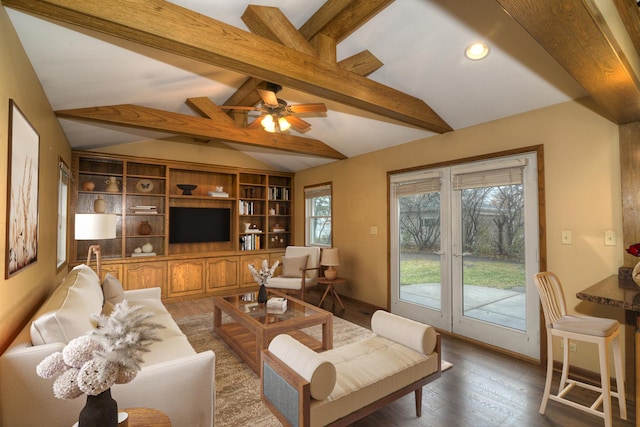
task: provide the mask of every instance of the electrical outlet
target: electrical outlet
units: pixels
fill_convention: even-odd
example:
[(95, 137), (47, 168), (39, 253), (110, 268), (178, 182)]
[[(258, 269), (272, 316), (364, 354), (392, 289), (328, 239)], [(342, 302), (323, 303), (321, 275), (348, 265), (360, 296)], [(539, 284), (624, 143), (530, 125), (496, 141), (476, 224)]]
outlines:
[(605, 231), (604, 236), (604, 245), (607, 246), (616, 246), (616, 235), (615, 231)]

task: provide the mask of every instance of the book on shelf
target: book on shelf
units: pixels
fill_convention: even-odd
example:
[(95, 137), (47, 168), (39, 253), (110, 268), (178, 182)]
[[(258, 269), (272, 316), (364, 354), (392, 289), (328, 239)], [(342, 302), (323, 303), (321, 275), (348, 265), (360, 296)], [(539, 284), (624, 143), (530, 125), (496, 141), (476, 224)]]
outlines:
[(229, 197), (229, 193), (225, 192), (211, 191), (209, 193), (208, 191), (208, 196), (213, 197), (224, 197), (228, 198)]
[(157, 214), (157, 207), (155, 206), (132, 206), (128, 209), (134, 214)]

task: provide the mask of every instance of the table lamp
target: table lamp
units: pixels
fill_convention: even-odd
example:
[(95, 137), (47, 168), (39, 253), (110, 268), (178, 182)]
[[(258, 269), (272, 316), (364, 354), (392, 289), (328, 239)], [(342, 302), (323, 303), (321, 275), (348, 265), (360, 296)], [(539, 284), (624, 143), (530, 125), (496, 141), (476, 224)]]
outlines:
[(329, 267), (324, 272), (325, 277), (330, 280), (334, 280), (337, 276), (337, 271), (332, 267), (340, 265), (339, 248), (326, 248), (328, 249), (323, 249), (321, 259), (321, 265)]
[[(93, 240), (116, 239), (116, 214), (75, 214), (75, 240)], [(89, 245), (87, 260), (89, 266), (92, 254), (96, 253), (97, 272), (98, 276), (102, 281), (101, 270), (101, 249), (99, 244)]]

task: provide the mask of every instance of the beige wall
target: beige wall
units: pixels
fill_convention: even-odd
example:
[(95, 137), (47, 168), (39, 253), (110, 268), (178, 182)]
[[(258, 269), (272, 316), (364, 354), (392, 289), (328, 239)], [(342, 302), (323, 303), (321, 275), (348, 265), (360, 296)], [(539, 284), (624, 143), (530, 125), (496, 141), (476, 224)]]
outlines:
[[(0, 238), (0, 270), (1, 274), (0, 285), (0, 351), (4, 350), (16, 332), (27, 319), (35, 308), (64, 275), (64, 271), (56, 272), (57, 176), (58, 158), (62, 157), (70, 165), (70, 148), (32, 67), (25, 54), (4, 8), (0, 6), (0, 188), (0, 213), (2, 234)], [(4, 280), (5, 262), (7, 250), (5, 233), (6, 225), (8, 127), (9, 99), (13, 99), (40, 135), (39, 204), (39, 236), (38, 259), (36, 263), (15, 275), (8, 280)]]
[[(624, 319), (621, 311), (581, 302), (575, 296), (576, 292), (612, 274), (622, 265), (622, 237), (618, 127), (593, 111), (594, 107), (589, 101), (581, 100), (514, 116), (501, 120), (402, 145), (296, 173), (296, 239), (298, 244), (304, 243), (303, 186), (332, 181), (334, 218), (333, 227), (334, 246), (340, 248), (341, 262), (338, 273), (350, 280), (343, 292), (351, 297), (387, 308), (388, 292), (387, 171), (391, 171), (542, 144), (544, 148), (548, 269), (557, 273), (563, 281), (569, 310)], [(618, 247), (604, 246), (604, 230), (615, 230), (618, 236)], [(572, 230), (573, 245), (560, 245), (561, 230)], [(378, 235), (370, 234), (370, 226), (378, 227)]]
[(204, 143), (193, 142), (193, 138), (176, 137), (165, 140), (152, 140), (118, 145), (92, 150), (97, 152), (154, 158), (160, 159), (212, 164), (225, 166), (240, 167), (252, 169), (273, 170), (270, 166), (255, 159), (224, 144), (216, 142)]

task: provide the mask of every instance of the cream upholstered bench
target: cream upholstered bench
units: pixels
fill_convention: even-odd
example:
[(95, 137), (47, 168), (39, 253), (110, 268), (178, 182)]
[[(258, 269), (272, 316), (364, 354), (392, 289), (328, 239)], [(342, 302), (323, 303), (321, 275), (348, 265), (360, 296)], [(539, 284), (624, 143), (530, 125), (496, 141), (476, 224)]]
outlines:
[(262, 353), (261, 374), (261, 392), (263, 401), (284, 425), (307, 427), (331, 425), (347, 425), (375, 411), (393, 401), (413, 391), (416, 399), (416, 416), (421, 416), (422, 387), (441, 376), (440, 335), (430, 326), (380, 310), (372, 316), (371, 325), (376, 336), (321, 353), (316, 353), (288, 335), (278, 335)]

